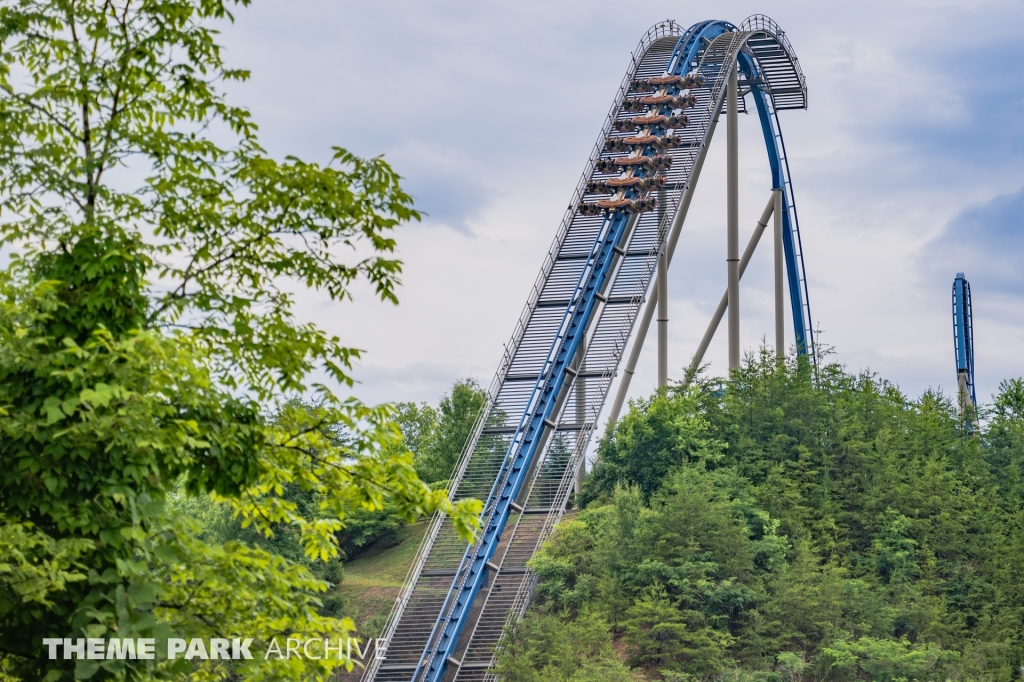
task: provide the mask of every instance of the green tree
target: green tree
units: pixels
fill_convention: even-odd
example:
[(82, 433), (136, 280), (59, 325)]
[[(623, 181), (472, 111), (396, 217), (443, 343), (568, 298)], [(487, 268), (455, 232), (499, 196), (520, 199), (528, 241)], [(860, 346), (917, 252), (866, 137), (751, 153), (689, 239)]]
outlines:
[(704, 413), (706, 386), (700, 384), (692, 388), (672, 393), (657, 393), (649, 399), (631, 403), (631, 408), (610, 434), (600, 442), (597, 462), (586, 483), (583, 498), (584, 505), (597, 497), (610, 495), (617, 483), (637, 484), (647, 498), (660, 487), (662, 481), (669, 472), (683, 463), (720, 460), (723, 443), (711, 437), (710, 425)]
[(663, 586), (655, 584), (641, 595), (627, 613), (625, 624), (626, 633), (624, 638), (630, 649), (630, 663), (649, 669), (683, 670), (691, 674), (705, 676), (718, 672), (723, 666), (732, 638), (729, 634), (717, 631), (707, 626), (695, 629), (688, 626), (684, 614), (671, 603)]
[[(390, 446), (397, 452), (412, 452), (419, 477), (436, 489), (446, 488), (457, 461), (464, 448), (486, 399), (486, 394), (472, 378), (455, 382), (450, 392), (443, 395), (437, 408), (424, 402), (420, 404), (405, 402), (396, 404), (393, 422), (401, 434), (402, 440)], [(398, 529), (404, 525), (406, 518), (393, 504), (386, 504), (380, 509), (358, 509), (348, 517), (345, 528), (338, 538), (346, 558), (352, 559), (371, 546), (380, 547), (396, 542)]]
[[(362, 159), (336, 147), (328, 165), (270, 158), (260, 146), (250, 114), (224, 100), (219, 84), (249, 76), (224, 65), (212, 22), (230, 19), (234, 3), (220, 0), (15, 0), (0, 8), (0, 236), (15, 255), (0, 277), (0, 648), (5, 668), (27, 680), (224, 674), (226, 663), (210, 662), (198, 671), (187, 661), (47, 661), (43, 637), (344, 636), (352, 622), (321, 616), (318, 596), (328, 584), (281, 556), (235, 541), (219, 546), (202, 542), (197, 524), (166, 511), (166, 501), (180, 483), (187, 494), (207, 493), (264, 535), (289, 526), (310, 559), (331, 560), (338, 552), (336, 534), (354, 511), (392, 505), (408, 519), (442, 508), (468, 537), (480, 503), (454, 505), (418, 479), (411, 454), (397, 447), (391, 409), (340, 399), (308, 378), (315, 368), (345, 385), (356, 350), (293, 315), (291, 281), (344, 300), (356, 279), (370, 282), (383, 300), (394, 302), (400, 268), (390, 230), (418, 216), (394, 171), (380, 158)], [(249, 679), (296, 679), (345, 662), (294, 660), (243, 663), (235, 672)], [(285, 395), (316, 392), (314, 409), (286, 403)], [(317, 504), (314, 516), (284, 492), (296, 489)]]
[(957, 661), (959, 657), (957, 652), (946, 651), (932, 643), (914, 645), (905, 639), (897, 640), (879, 640), (868, 637), (863, 637), (854, 642), (838, 641), (824, 649), (824, 659), (838, 679), (870, 680), (874, 682), (894, 682), (898, 680), (947, 680), (946, 666)]
[(432, 428), (425, 432), (421, 430), (415, 433), (418, 448), (410, 447), (416, 454), (417, 470), (422, 480), (433, 483), (448, 481), (451, 477), (479, 415), (487, 400), (486, 392), (471, 378), (454, 383), (450, 393), (443, 396), (434, 415), (436, 420)]
[(1001, 381), (989, 416), (990, 420), (983, 436), (988, 447), (986, 459), (991, 465), (998, 484), (1005, 492), (1005, 497), (1016, 507), (1024, 506), (1024, 442), (1024, 379), (1017, 378)]
[(403, 446), (418, 456), (426, 448), (433, 437), (437, 428), (438, 416), (438, 410), (425, 402), (418, 404), (410, 402), (396, 403), (394, 420), (403, 438)]
[(612, 640), (608, 625), (598, 614), (588, 611), (580, 613), (579, 617), (567, 623), (557, 615), (539, 611), (525, 621), (521, 627), (504, 639), (498, 654), (497, 674), (506, 682), (636, 682), (637, 678), (617, 657), (612, 647)]

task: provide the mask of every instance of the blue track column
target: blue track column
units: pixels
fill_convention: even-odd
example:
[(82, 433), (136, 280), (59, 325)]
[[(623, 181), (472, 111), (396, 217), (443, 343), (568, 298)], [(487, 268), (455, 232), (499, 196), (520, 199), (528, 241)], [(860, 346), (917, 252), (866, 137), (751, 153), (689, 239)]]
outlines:
[(973, 413), (976, 405), (974, 370), (973, 337), (970, 285), (962, 272), (956, 275), (952, 289), (952, 297), (955, 357), (957, 370), (958, 396), (958, 404), (961, 415), (967, 415), (967, 427), (972, 430), (977, 427), (976, 417)]

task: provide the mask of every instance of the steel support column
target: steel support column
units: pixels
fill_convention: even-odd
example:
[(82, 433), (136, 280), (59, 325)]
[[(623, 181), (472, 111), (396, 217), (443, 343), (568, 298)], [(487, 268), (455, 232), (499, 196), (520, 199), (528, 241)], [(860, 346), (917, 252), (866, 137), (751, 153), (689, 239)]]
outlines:
[(738, 109), (738, 64), (730, 72), (727, 87), (727, 233), (728, 345), (729, 371), (739, 370), (740, 364), (739, 251), (738, 244)]
[[(723, 295), (717, 308), (687, 370), (684, 381), (688, 384), (696, 373), (726, 311), (729, 303), (729, 293), (728, 288)], [(770, 198), (739, 262), (738, 275), (741, 278), (767, 225), (767, 222), (776, 208), (776, 194)]]
[(658, 367), (657, 384), (659, 389), (667, 387), (668, 371), (667, 344), (668, 340), (668, 304), (667, 281), (668, 270), (667, 263), (667, 255), (664, 250), (658, 260), (657, 284), (658, 306)]
[[(668, 275), (667, 248), (663, 248), (658, 260), (656, 287), (658, 299), (658, 367), (657, 384), (659, 389), (667, 387), (668, 375)], [(663, 225), (665, 218), (665, 193), (662, 189), (659, 193), (659, 223)]]
[(784, 325), (785, 321), (784, 308), (784, 282), (785, 260), (783, 244), (782, 207), (782, 190), (777, 188), (774, 192), (774, 265), (775, 287), (775, 338), (776, 356), (780, 362), (784, 361), (786, 351)]

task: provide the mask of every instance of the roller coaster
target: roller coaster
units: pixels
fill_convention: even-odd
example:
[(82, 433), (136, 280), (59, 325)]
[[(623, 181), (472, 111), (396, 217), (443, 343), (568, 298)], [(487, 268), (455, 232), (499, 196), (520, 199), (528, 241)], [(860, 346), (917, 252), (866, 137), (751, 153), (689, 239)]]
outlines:
[[(739, 366), (739, 279), (770, 219), (774, 216), (777, 353), (785, 349), (783, 297), (787, 282), (796, 351), (815, 363), (814, 340), (795, 201), (778, 111), (807, 108), (807, 87), (799, 63), (784, 33), (770, 18), (756, 14), (737, 26), (724, 21), (703, 21), (685, 29), (671, 20), (654, 25), (641, 39), (502, 359), (482, 411), (450, 483), (451, 499), (485, 499), (479, 536), (468, 548), (444, 516), (433, 517), (376, 649), (360, 675), (363, 682), (481, 682), (493, 679), (495, 649), (507, 627), (523, 616), (535, 582), (527, 564), (562, 515), (584, 464), (585, 454), (615, 378), (620, 382), (607, 419), (617, 419), (648, 329), (657, 311), (659, 336), (659, 385), (666, 384), (667, 271), (721, 113), (727, 116), (728, 287), (690, 368), (695, 370), (726, 311), (729, 315), (730, 369)], [(737, 114), (746, 113), (749, 100), (759, 116), (771, 171), (770, 199), (741, 258), (738, 243)], [(618, 371), (631, 337), (634, 341), (623, 372)]]
[(961, 271), (955, 277), (952, 291), (954, 342), (958, 389), (958, 411), (965, 417), (966, 427), (972, 431), (977, 429), (976, 400), (974, 368), (973, 324), (970, 285)]

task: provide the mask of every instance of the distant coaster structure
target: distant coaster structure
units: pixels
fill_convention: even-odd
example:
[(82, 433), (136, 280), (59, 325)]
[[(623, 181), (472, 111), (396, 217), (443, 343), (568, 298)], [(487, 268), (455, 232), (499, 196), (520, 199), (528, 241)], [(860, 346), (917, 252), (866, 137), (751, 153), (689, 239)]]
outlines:
[(958, 407), (960, 414), (966, 418), (966, 427), (972, 431), (977, 430), (976, 398), (974, 364), (973, 324), (970, 285), (962, 272), (958, 272), (954, 280), (952, 290), (953, 327), (954, 333), (954, 348), (957, 371), (958, 395)]
[[(494, 651), (507, 626), (522, 618), (536, 581), (527, 564), (559, 520), (584, 468), (585, 454), (617, 374), (620, 382), (607, 419), (617, 420), (650, 323), (658, 313), (658, 385), (667, 384), (667, 272), (710, 144), (723, 110), (727, 119), (727, 289), (690, 366), (695, 371), (723, 316), (728, 312), (730, 369), (739, 367), (739, 279), (769, 221), (774, 216), (776, 350), (784, 352), (784, 298), (787, 287), (796, 351), (815, 363), (814, 340), (794, 194), (777, 112), (807, 107), (807, 87), (798, 60), (783, 31), (770, 18), (756, 14), (737, 26), (725, 21), (703, 21), (685, 29), (671, 20), (654, 25), (640, 41), (488, 392), (488, 398), (450, 483), (451, 499), (485, 499), (479, 536), (468, 548), (444, 516), (433, 517), (383, 633), (360, 678), (366, 682), (481, 682), (493, 679)], [(770, 197), (741, 258), (738, 237), (738, 114), (747, 112), (748, 95), (760, 120), (771, 173)]]

